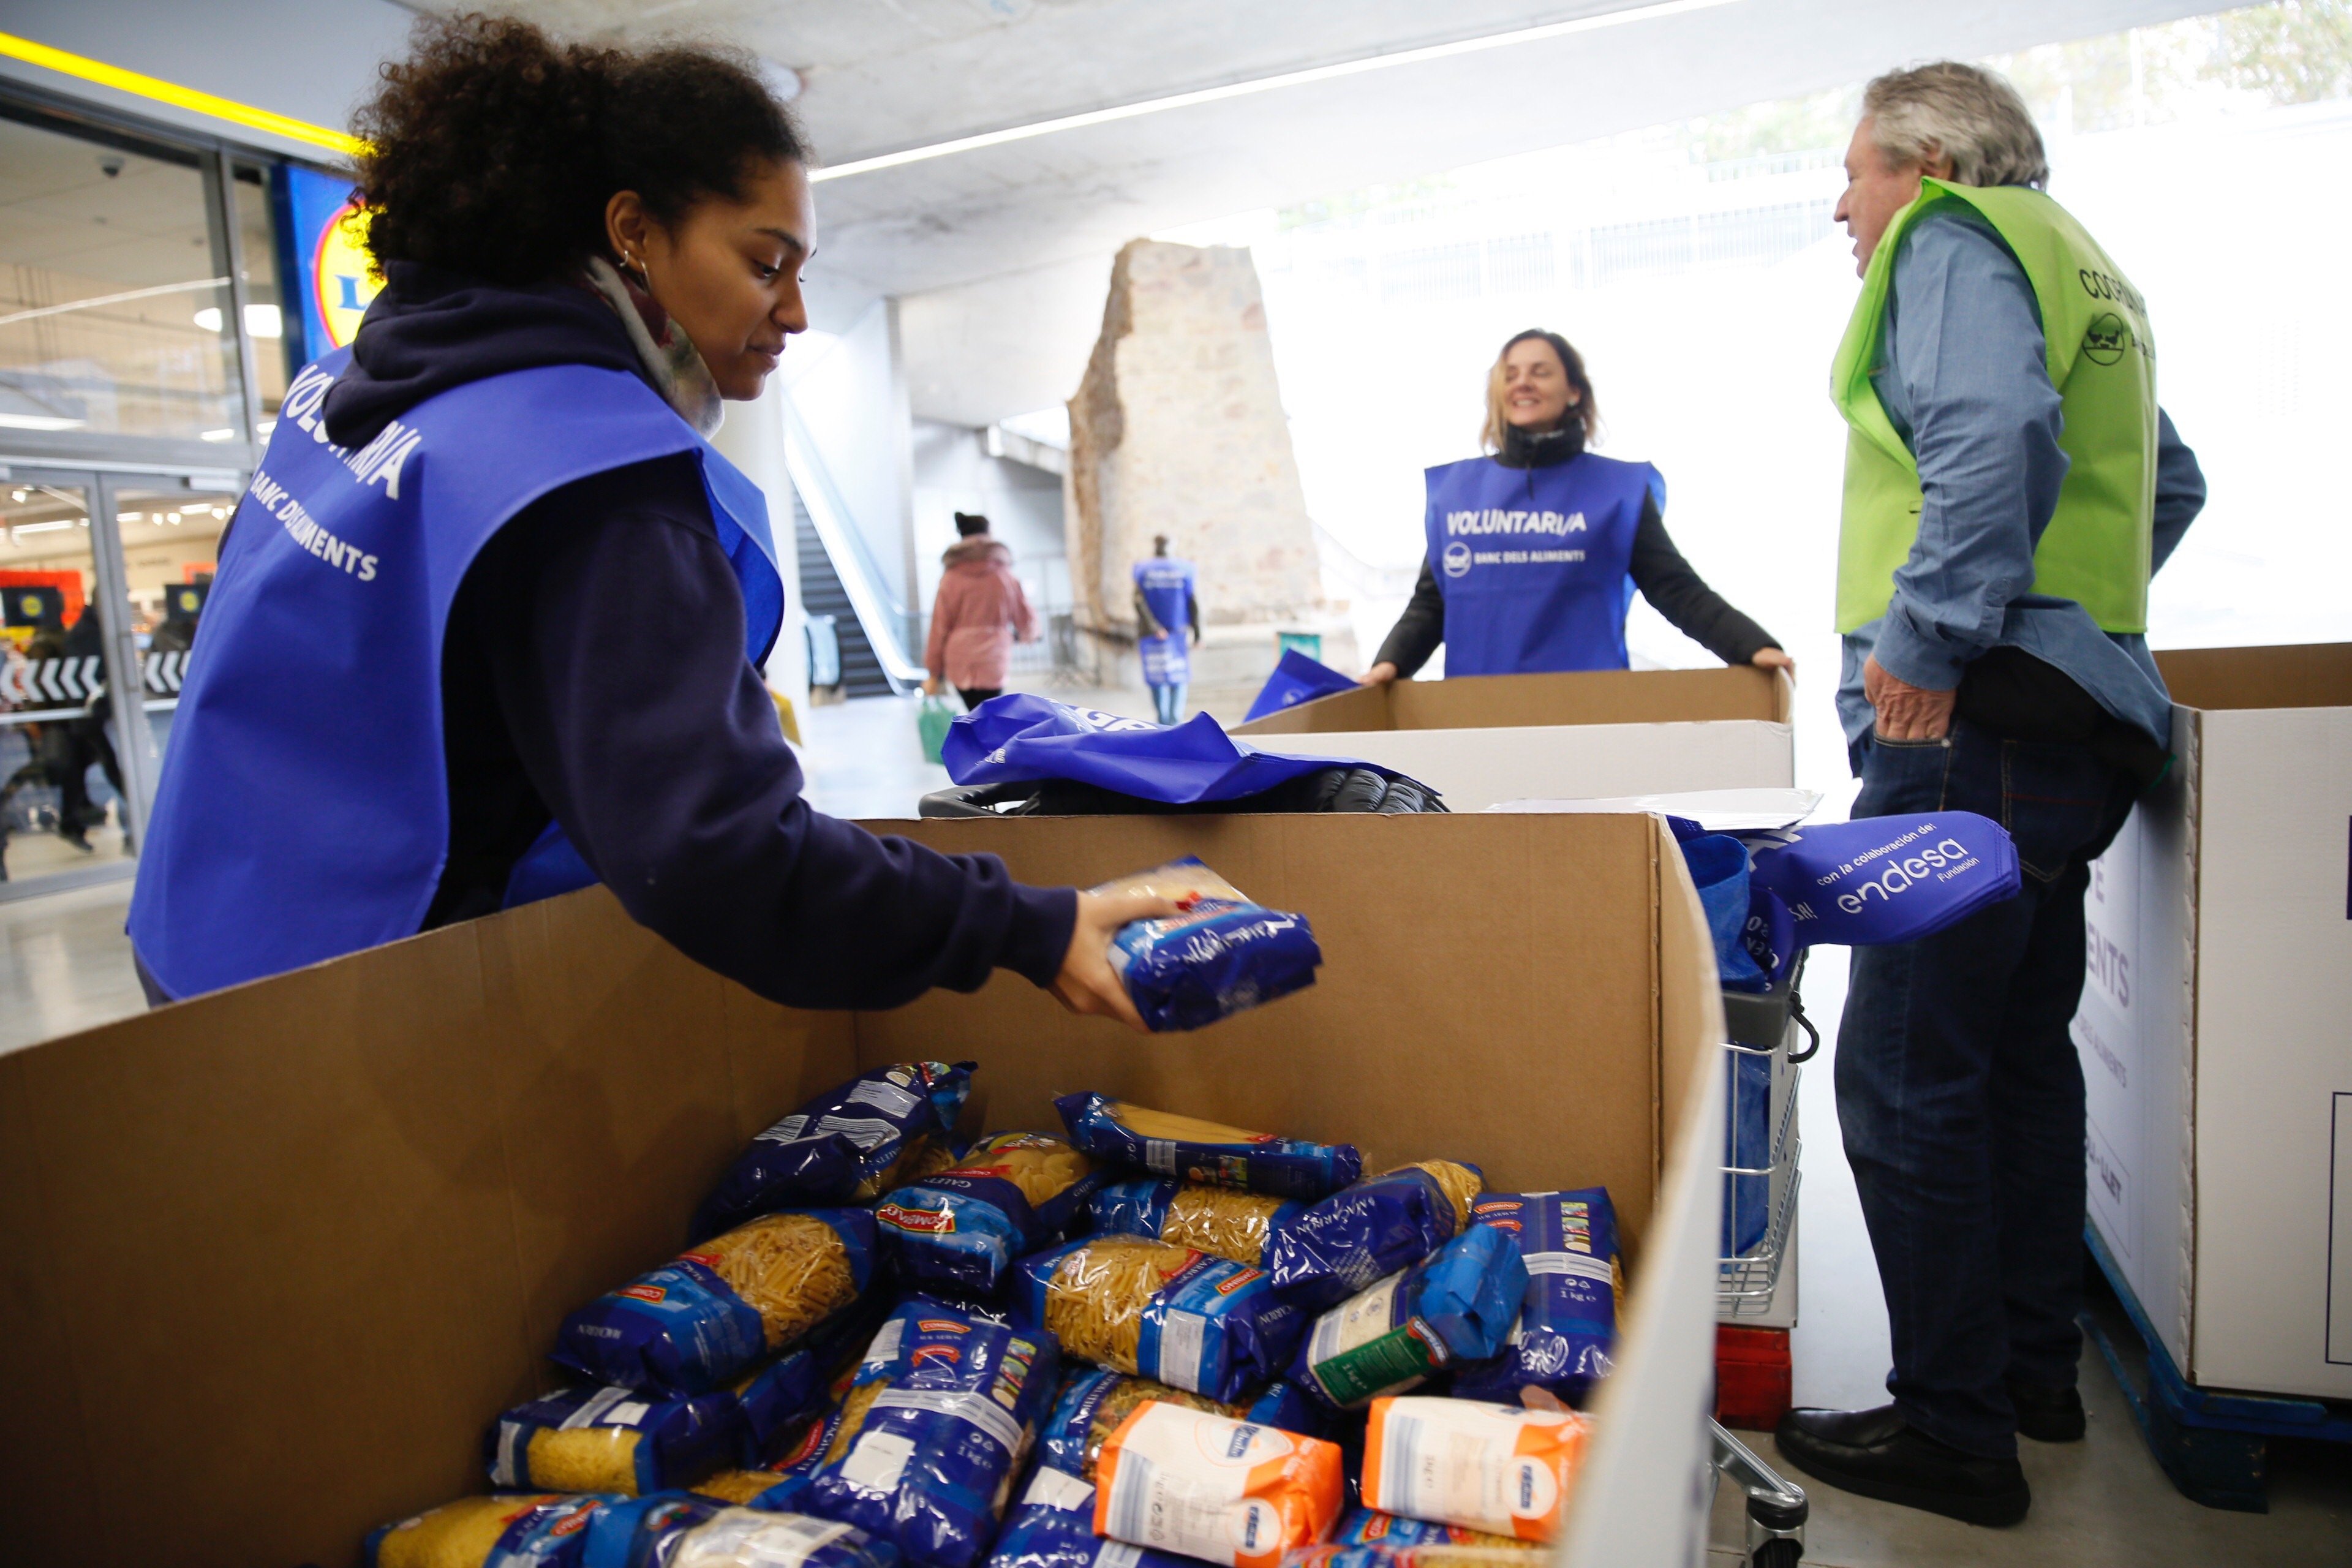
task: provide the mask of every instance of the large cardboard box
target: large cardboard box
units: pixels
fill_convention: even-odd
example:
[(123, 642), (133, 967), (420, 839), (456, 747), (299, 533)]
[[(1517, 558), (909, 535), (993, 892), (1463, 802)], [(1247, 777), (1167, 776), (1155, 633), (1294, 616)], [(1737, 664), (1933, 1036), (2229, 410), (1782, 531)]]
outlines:
[(2352, 1398), (2352, 927), (2347, 833), (2352, 819), (2352, 644), (2165, 652), (2157, 658), (2174, 697), (2174, 767), (2092, 871), (2084, 998), (2073, 1026), (2087, 1088), (2089, 1205), (2092, 1221), (2179, 1368), (2200, 1385)]
[(1790, 685), (1785, 676), (1749, 668), (1587, 672), (1403, 681), (1343, 692), (1277, 712), (1234, 731), (1263, 749), (1283, 752), (1352, 756), (1397, 769), (1436, 788), (1455, 812), (1475, 811), (1513, 799), (1609, 797), (1710, 789), (1790, 786), (1794, 783)]
[(1654, 818), (1576, 816), (1131, 818), (891, 825), (943, 849), (992, 849), (1029, 881), (1077, 884), (1195, 852), (1268, 903), (1309, 913), (1328, 959), (1317, 987), (1198, 1034), (1144, 1037), (1067, 1015), (1016, 977), (885, 1013), (802, 1012), (770, 1005), (686, 961), (593, 889), (0, 1057), (0, 1361), (11, 1407), (0, 1432), (0, 1562), (344, 1568), (369, 1527), (482, 1488), (480, 1434), (498, 1410), (555, 1382), (545, 1356), (563, 1312), (676, 1251), (691, 1208), (748, 1138), (801, 1100), (863, 1066), (917, 1057), (978, 1059), (973, 1125), (1052, 1127), (1051, 1096), (1087, 1087), (1207, 1117), (1362, 1143), (1374, 1167), (1444, 1154), (1479, 1162), (1497, 1189), (1608, 1184), (1627, 1238), (1632, 1286), (1618, 1370), (1605, 1394), (1566, 1560), (1581, 1564), (1695, 1562), (1711, 1358), (1722, 1021), (1710, 944), (1679, 856)]

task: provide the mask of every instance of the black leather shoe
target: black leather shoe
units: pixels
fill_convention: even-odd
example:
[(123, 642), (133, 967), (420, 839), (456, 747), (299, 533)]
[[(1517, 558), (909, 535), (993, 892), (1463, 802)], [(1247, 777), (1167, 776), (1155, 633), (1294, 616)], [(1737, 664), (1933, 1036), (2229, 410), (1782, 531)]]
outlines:
[(1988, 1459), (1968, 1454), (1911, 1428), (1892, 1405), (1864, 1411), (1796, 1409), (1784, 1415), (1774, 1433), (1780, 1452), (1804, 1473), (1844, 1490), (1985, 1526), (2008, 1526), (2022, 1521), (2031, 1504), (2030, 1489), (2017, 1459)]
[(2011, 1381), (2006, 1386), (2015, 1412), (2019, 1435), (2043, 1443), (2078, 1442), (2085, 1436), (2086, 1416), (2077, 1386), (2056, 1388)]

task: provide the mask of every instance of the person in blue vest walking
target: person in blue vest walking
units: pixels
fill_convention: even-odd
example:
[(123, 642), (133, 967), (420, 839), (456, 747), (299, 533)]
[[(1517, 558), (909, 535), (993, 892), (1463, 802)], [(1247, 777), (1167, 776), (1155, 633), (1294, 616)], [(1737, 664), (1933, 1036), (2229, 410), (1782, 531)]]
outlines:
[(1018, 885), (993, 856), (943, 856), (813, 812), (759, 668), (781, 627), (784, 596), (762, 495), (708, 444), (725, 401), (754, 398), (806, 319), (798, 274), (816, 244), (804, 150), (794, 123), (744, 61), (712, 50), (568, 47), (521, 21), (464, 16), (421, 20), (411, 57), (389, 65), (356, 125), (369, 247), (384, 279), (352, 342), (299, 373), (232, 524), (184, 685), (131, 910), (130, 933), (152, 1002), (189, 997), (602, 880), (632, 916), (707, 966), (777, 1002), (807, 1006), (890, 1007), (936, 986), (972, 991), (1003, 967), (1051, 989), (1067, 1006), (1141, 1025), (1107, 961), (1118, 925), (1174, 906)]
[(1448, 677), (1628, 668), (1625, 618), (1637, 590), (1673, 625), (1726, 662), (1793, 672), (1793, 661), (1766, 631), (1712, 591), (1681, 555), (1663, 525), (1665, 482), (1650, 464), (1606, 458), (1591, 450), (1599, 428), (1597, 401), (1580, 354), (1559, 333), (1533, 328), (1511, 337), (1489, 373), (1483, 443), (1489, 455), (1427, 469), (1426, 554), (1412, 598), (1362, 679), (1370, 685), (1413, 676), (1444, 643)]
[(1154, 540), (1154, 556), (1134, 565), (1134, 606), (1139, 629), (1139, 648), (1145, 680), (1151, 691), (1159, 723), (1171, 726), (1181, 721), (1190, 675), (1188, 631), (1191, 644), (1197, 644), (1202, 633), (1192, 563), (1169, 555), (1170, 537), (1159, 534)]

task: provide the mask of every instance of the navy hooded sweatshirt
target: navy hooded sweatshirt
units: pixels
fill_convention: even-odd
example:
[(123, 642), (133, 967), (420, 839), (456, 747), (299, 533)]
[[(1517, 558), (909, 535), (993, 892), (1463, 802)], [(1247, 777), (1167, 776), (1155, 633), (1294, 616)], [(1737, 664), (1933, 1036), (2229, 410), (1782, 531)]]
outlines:
[[(441, 668), (450, 814), (449, 856), (425, 930), (497, 910), (513, 866), (552, 817), (633, 917), (699, 962), (774, 1001), (808, 1007), (895, 1006), (934, 986), (973, 991), (1001, 966), (1045, 985), (1056, 974), (1075, 924), (1075, 890), (1020, 886), (994, 856), (946, 856), (815, 813), (803, 798), (803, 778), (760, 675), (745, 658), (741, 594), (718, 538), (695, 458), (683, 454), (603, 472), (554, 491), (512, 518), (474, 561), (451, 611)], [(352, 363), (325, 399), (329, 438), (355, 448), (411, 406), (448, 387), (530, 366), (570, 362), (645, 374), (617, 317), (584, 286), (505, 289), (396, 261), (355, 338)]]

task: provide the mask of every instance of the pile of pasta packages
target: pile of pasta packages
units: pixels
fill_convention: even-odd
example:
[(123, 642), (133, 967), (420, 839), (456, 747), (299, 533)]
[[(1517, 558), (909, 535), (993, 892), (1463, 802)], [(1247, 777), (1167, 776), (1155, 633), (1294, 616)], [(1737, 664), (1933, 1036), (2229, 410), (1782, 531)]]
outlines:
[(1580, 1408), (1608, 1369), (1623, 1282), (1607, 1191), (1494, 1194), (1475, 1167), (1436, 1159), (1364, 1177), (1359, 1149), (1242, 1131), (1082, 1092), (1057, 1100), (1062, 1132), (999, 1132), (957, 1151), (953, 1134), (975, 1065), (919, 1061), (864, 1072), (761, 1133), (694, 1215), (690, 1250), (571, 1313), (553, 1355), (578, 1383), (502, 1414), (485, 1436), (490, 1491), (373, 1531), (369, 1568), (1522, 1568), (1559, 1531), (1591, 1427)]

